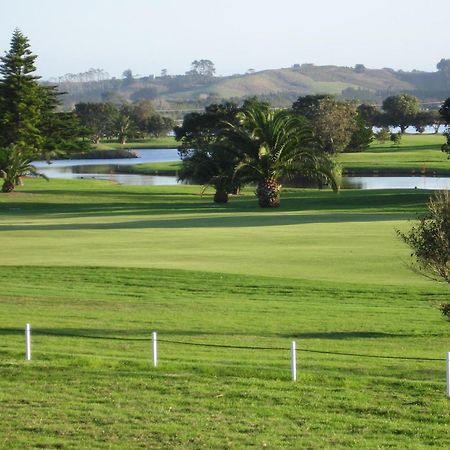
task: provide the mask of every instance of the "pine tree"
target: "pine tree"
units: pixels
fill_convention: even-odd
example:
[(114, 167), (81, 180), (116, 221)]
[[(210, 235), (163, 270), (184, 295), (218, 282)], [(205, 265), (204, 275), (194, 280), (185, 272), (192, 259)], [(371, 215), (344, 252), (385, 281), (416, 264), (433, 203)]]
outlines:
[(43, 105), (45, 94), (37, 81), (40, 78), (32, 74), (36, 69), (34, 64), (36, 57), (31, 51), (28, 40), (17, 28), (13, 34), (10, 49), (5, 56), (0, 58), (0, 73), (1, 77), (0, 82), (0, 148), (6, 148), (13, 145), (25, 152), (32, 152), (38, 154), (42, 147), (44, 139), (39, 129), (39, 124), (41, 120), (41, 109)]
[(85, 150), (88, 144), (79, 139), (84, 132), (76, 116), (72, 113), (56, 113), (55, 110), (59, 103), (58, 98), (59, 94), (54, 86), (43, 86), (38, 83), (39, 77), (34, 75), (36, 55), (32, 54), (28, 39), (17, 28), (13, 33), (10, 49), (5, 56), (0, 59), (0, 175), (3, 179), (2, 192), (11, 192), (19, 182), (22, 175), (36, 172), (30, 162), (40, 158), (48, 158), (57, 151), (67, 153)]

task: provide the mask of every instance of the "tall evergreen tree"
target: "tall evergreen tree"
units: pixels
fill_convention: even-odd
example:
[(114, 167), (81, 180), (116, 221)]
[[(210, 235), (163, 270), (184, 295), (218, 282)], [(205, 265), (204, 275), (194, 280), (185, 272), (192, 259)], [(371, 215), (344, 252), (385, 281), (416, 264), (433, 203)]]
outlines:
[(39, 129), (39, 124), (41, 120), (41, 111), (44, 101), (44, 93), (37, 81), (39, 77), (33, 75), (36, 69), (34, 64), (36, 57), (31, 51), (28, 40), (17, 28), (13, 34), (10, 49), (5, 56), (0, 58), (0, 140), (0, 147), (4, 148), (14, 144), (24, 151), (38, 152), (42, 147), (44, 139)]
[(3, 179), (2, 191), (9, 192), (13, 190), (23, 174), (35, 171), (30, 164), (33, 160), (43, 157), (48, 158), (58, 150), (65, 152), (80, 150), (87, 145), (78, 139), (82, 134), (82, 130), (76, 117), (69, 113), (56, 113), (55, 109), (59, 103), (56, 88), (52, 86), (42, 86), (38, 83), (39, 77), (34, 75), (36, 55), (32, 54), (28, 39), (17, 28), (13, 34), (9, 51), (0, 60), (0, 175)]

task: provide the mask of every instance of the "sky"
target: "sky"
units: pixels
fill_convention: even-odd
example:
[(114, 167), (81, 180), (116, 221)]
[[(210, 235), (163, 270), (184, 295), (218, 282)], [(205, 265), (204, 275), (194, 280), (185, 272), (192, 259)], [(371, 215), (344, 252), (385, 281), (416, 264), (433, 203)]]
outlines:
[(274, 0), (15, 0), (2, 4), (0, 16), (0, 54), (8, 50), (13, 30), (17, 27), (30, 39), (31, 49), (38, 57), (36, 63), (39, 75), (46, 79), (66, 74), (83, 72), (91, 68), (103, 69), (112, 76), (120, 77), (125, 69), (131, 69), (136, 76), (159, 75), (166, 68), (169, 74), (183, 74), (190, 69), (192, 60), (208, 59), (214, 62), (218, 76), (244, 73), (249, 69), (260, 70), (285, 67), (305, 63), (324, 65), (354, 66), (359, 63), (371, 68), (391, 67), (395, 69), (435, 71), (437, 62), (442, 58), (450, 58), (450, 0)]

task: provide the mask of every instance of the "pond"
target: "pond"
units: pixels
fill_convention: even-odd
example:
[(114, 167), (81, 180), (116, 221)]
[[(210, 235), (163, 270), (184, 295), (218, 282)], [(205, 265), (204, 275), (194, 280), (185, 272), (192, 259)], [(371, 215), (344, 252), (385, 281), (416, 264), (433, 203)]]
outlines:
[[(81, 159), (77, 160), (54, 160), (50, 165), (44, 161), (37, 161), (33, 163), (41, 172), (50, 178), (91, 178), (116, 182), (121, 184), (134, 185), (177, 185), (177, 178), (173, 176), (165, 176), (130, 174), (117, 173), (118, 167), (124, 165), (131, 165), (143, 163), (169, 162), (179, 160), (177, 149), (143, 149), (134, 151), (139, 158), (96, 159), (92, 160)], [(411, 176), (399, 177), (367, 176), (363, 177), (353, 176), (346, 176), (343, 180), (343, 189), (427, 189), (431, 190), (442, 189), (450, 189), (450, 177)]]

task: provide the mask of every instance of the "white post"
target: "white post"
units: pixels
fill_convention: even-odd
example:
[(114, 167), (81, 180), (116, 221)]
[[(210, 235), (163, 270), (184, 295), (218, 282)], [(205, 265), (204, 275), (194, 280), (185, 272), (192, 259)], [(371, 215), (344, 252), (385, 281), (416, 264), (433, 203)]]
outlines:
[(446, 370), (447, 386), (447, 396), (450, 397), (450, 352), (447, 352), (446, 364), (447, 368)]
[(153, 366), (156, 367), (157, 365), (157, 334), (156, 332), (152, 332), (152, 348)]
[(291, 346), (291, 370), (292, 380), (295, 381), (297, 380), (297, 363), (296, 346), (296, 342), (294, 341), (292, 341)]
[(27, 323), (25, 329), (25, 339), (26, 343), (25, 347), (26, 353), (26, 360), (31, 360), (31, 327), (29, 323)]

